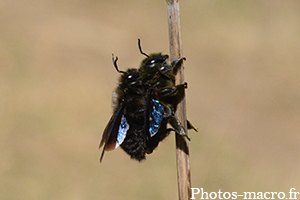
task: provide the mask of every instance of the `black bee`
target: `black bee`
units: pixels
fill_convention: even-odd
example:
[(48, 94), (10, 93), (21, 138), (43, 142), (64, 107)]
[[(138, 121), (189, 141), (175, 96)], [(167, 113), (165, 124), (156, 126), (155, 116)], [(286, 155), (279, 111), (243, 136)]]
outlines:
[(118, 70), (117, 63), (117, 56), (115, 61), (113, 56), (113, 62), (116, 69), (121, 75), (119, 79), (119, 83), (118, 87), (114, 90), (113, 95), (113, 114), (104, 131), (102, 139), (100, 144), (100, 148), (104, 143), (103, 151), (101, 156), (100, 161), (102, 160), (104, 154), (104, 150), (112, 150), (118, 147), (119, 145), (133, 158), (140, 160), (144, 159), (145, 157), (144, 153), (139, 153), (144, 151), (144, 147), (143, 128), (146, 99), (145, 90), (143, 89), (142, 82), (140, 78), (140, 74), (138, 69), (128, 69), (126, 72)]
[[(148, 55), (143, 52), (140, 45), (140, 40), (138, 40), (138, 44), (140, 52), (147, 57), (142, 62), (139, 69), (132, 68), (125, 71), (119, 71), (117, 64), (118, 58), (113, 56), (113, 62), (116, 69), (121, 74), (118, 86), (113, 93), (113, 114), (105, 129), (100, 143), (99, 148), (104, 145), (100, 160), (101, 163), (105, 151), (114, 149), (119, 146), (134, 159), (141, 161), (145, 158), (145, 153), (150, 154), (167, 135), (173, 130), (178, 134), (188, 137), (183, 127), (174, 115), (177, 106), (184, 96), (184, 91), (188, 84), (175, 85), (175, 76), (182, 63), (185, 58), (178, 59), (172, 62), (172, 64), (167, 64), (168, 55), (164, 55), (160, 53), (152, 54)], [(188, 121), (188, 128), (196, 130)], [(168, 122), (173, 128), (167, 128)]]

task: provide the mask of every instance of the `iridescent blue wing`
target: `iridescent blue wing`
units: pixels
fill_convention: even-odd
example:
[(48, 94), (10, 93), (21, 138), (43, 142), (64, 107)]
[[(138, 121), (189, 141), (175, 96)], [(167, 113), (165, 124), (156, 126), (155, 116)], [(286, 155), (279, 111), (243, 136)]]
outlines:
[(120, 121), (117, 137), (116, 144), (115, 148), (116, 148), (120, 145), (121, 145), (125, 138), (128, 130), (129, 129), (129, 125), (124, 115), (122, 115), (121, 122)]
[(111, 118), (106, 127), (103, 133), (102, 139), (100, 143), (99, 148), (100, 148), (104, 145), (100, 159), (100, 163), (102, 161), (104, 154), (105, 151), (113, 150), (119, 146), (124, 140), (126, 136), (126, 134), (129, 128), (129, 125), (123, 113), (124, 109), (124, 106), (125, 105), (121, 104), (118, 109)]
[(152, 99), (152, 105), (150, 114), (149, 123), (149, 129), (150, 137), (154, 136), (158, 131), (161, 125), (161, 123), (163, 119), (164, 106), (157, 100)]
[(159, 101), (151, 98), (150, 91), (149, 94), (147, 96), (146, 102), (146, 106), (144, 122), (145, 141), (154, 136), (158, 131), (161, 125), (163, 119), (164, 107)]

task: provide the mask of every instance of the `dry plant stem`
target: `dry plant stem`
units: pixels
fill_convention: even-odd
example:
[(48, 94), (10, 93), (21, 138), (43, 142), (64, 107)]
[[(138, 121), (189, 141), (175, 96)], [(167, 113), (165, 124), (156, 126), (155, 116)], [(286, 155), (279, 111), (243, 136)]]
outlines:
[[(176, 133), (176, 146), (177, 168), (178, 184), (179, 200), (187, 200), (191, 198), (191, 190), (190, 192), (191, 184), (190, 171), (188, 143), (187, 138), (180, 136)], [(182, 57), (182, 50), (180, 26), (179, 1), (179, 0), (167, 0), (168, 10), (169, 36), (170, 46), (170, 57), (171, 61)], [(186, 115), (186, 102), (184, 98), (180, 104), (178, 104), (176, 115), (184, 127), (187, 132)], [(176, 84), (184, 84), (184, 67), (182, 66), (179, 71), (176, 78)]]

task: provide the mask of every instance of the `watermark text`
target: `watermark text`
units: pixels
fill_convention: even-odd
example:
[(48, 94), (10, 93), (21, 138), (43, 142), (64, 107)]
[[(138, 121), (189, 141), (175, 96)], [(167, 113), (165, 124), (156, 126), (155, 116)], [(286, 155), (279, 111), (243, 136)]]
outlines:
[(218, 192), (207, 192), (202, 188), (191, 188), (191, 192), (192, 194), (191, 199), (239, 199), (254, 199), (252, 200), (261, 199), (299, 199), (296, 197), (300, 197), (300, 192), (297, 192), (295, 188), (290, 188), (290, 191), (286, 193), (284, 192), (245, 192), (241, 193), (233, 192), (222, 192), (220, 188)]

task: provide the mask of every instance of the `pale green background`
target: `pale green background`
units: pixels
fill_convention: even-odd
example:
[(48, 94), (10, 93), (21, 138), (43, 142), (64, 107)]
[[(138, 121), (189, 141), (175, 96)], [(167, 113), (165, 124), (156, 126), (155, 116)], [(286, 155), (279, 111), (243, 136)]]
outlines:
[[(59, 0), (1, 0), (0, 5), (0, 97), (0, 199), (7, 200), (21, 199), (26, 200), (40, 199), (44, 200), (121, 199), (135, 200), (177, 199), (177, 186), (174, 136), (169, 136), (142, 164), (132, 160), (120, 149), (106, 154), (100, 165), (98, 145), (104, 128), (111, 115), (111, 93), (117, 83), (118, 74), (111, 63), (111, 52), (119, 57), (119, 66), (121, 70), (131, 67), (138, 67), (143, 57), (137, 49), (137, 38), (141, 38), (143, 49), (146, 53), (157, 52), (169, 53), (166, 1), (161, 0), (141, 1)], [(296, 0), (223, 0), (182, 0), (180, 5), (182, 30), (183, 52), (187, 60), (185, 64), (185, 78), (188, 83), (187, 98), (188, 119), (199, 129), (198, 133), (190, 131), (190, 154), (192, 185), (210, 192), (221, 190), (225, 192), (266, 191), (288, 192), (293, 187), (300, 191), (299, 129), (300, 125), (300, 1)]]

